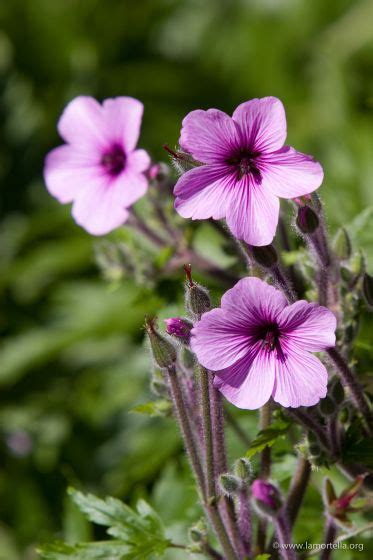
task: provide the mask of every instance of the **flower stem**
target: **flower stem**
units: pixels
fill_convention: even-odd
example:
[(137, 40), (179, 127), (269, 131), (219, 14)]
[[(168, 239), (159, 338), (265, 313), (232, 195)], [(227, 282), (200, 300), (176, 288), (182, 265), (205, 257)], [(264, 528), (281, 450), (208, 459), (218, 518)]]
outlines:
[(333, 549), (331, 545), (335, 542), (337, 534), (337, 528), (335, 523), (332, 517), (328, 515), (327, 517), (325, 531), (324, 541), (327, 547), (323, 549), (320, 556), (320, 560), (328, 560), (331, 556)]
[(216, 489), (215, 469), (214, 460), (214, 441), (213, 436), (210, 395), (210, 380), (211, 374), (204, 368), (200, 366), (200, 383), (201, 393), (202, 415), (204, 443), (205, 457), (205, 490), (206, 502), (211, 520), (215, 528), (224, 551), (228, 560), (238, 559), (236, 553), (232, 545), (219, 511), (218, 506), (218, 499)]
[(176, 414), (187, 452), (188, 452), (194, 474), (200, 491), (203, 498), (206, 499), (204, 476), (202, 466), (199, 458), (197, 452), (190, 423), (186, 410), (184, 399), (175, 367), (171, 366), (167, 370), (170, 383), (171, 393)]
[[(260, 458), (259, 478), (265, 480), (269, 478), (271, 470), (271, 449), (267, 445), (261, 453)], [(261, 518), (258, 523), (257, 534), (257, 544), (259, 551), (264, 552), (266, 543), (266, 539), (268, 522), (266, 518)], [(260, 410), (259, 423), (260, 430), (263, 430), (269, 427), (271, 420), (271, 406), (268, 401)]]
[(296, 560), (296, 554), (294, 549), (293, 549), (288, 546), (292, 544), (291, 532), (288, 520), (285, 511), (282, 511), (274, 521), (276, 534), (277, 536), (279, 546), (279, 550), (284, 560)]
[(369, 434), (373, 436), (373, 429), (372, 416), (371, 412), (360, 385), (356, 379), (355, 376), (349, 367), (345, 359), (337, 348), (328, 348), (326, 351), (334, 364), (339, 374), (342, 381), (349, 389), (351, 393), (351, 397), (357, 409), (361, 414), (366, 428)]
[(299, 511), (302, 504), (311, 475), (311, 466), (308, 460), (301, 456), (298, 459), (297, 467), (291, 482), (285, 507), (289, 522), (291, 528), (294, 525)]
[(243, 549), (244, 557), (249, 557), (251, 554), (252, 525), (251, 520), (251, 513), (248, 494), (246, 487), (243, 487), (240, 492), (237, 498), (238, 506), (238, 526), (242, 544), (243, 544)]
[(290, 303), (294, 303), (297, 299), (297, 296), (294, 290), (289, 281), (284, 274), (282, 270), (278, 264), (277, 264), (271, 268), (270, 272), (273, 277), (275, 281), (284, 293)]

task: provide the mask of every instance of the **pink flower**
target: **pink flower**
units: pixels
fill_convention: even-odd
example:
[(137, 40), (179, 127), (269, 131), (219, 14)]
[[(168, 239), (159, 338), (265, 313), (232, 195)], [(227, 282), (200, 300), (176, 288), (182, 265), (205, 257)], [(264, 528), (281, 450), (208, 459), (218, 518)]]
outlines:
[(271, 397), (285, 407), (313, 406), (327, 393), (327, 372), (321, 361), (308, 352), (318, 352), (335, 345), (335, 337), (336, 319), (332, 312), (318, 304), (301, 301), (289, 305), (285, 297), (281, 292), (257, 278), (243, 278), (222, 297), (221, 306), (204, 314), (201, 319), (192, 330), (191, 346), (201, 364), (216, 373), (214, 382), (227, 399), (238, 407), (246, 409), (257, 409), (267, 402)]
[(187, 343), (189, 343), (191, 329), (193, 325), (191, 322), (186, 319), (179, 317), (169, 318), (164, 320), (166, 325), (166, 329), (167, 333), (177, 338), (182, 340)]
[(139, 135), (143, 110), (142, 102), (129, 97), (119, 97), (105, 100), (102, 105), (91, 97), (80, 96), (71, 101), (65, 109), (58, 123), (58, 132), (67, 143), (51, 151), (46, 157), (44, 173), (45, 181), (49, 192), (62, 203), (74, 202), (72, 212), (75, 221), (93, 235), (103, 235), (123, 224), (128, 217), (128, 208), (146, 192), (148, 184), (144, 172), (149, 167), (150, 159), (145, 150), (135, 150)]
[(275, 236), (279, 212), (279, 197), (289, 198), (300, 197), (313, 191), (321, 185), (323, 178), (322, 166), (310, 157), (284, 145), (286, 134), (286, 120), (284, 108), (280, 100), (271, 96), (245, 102), (237, 107), (232, 117), (216, 109), (191, 111), (184, 119), (179, 143), (182, 149), (191, 154), (194, 159), (204, 164), (188, 171), (180, 177), (174, 191), (176, 197), (175, 208), (182, 217), (196, 219), (225, 219), (234, 236), (256, 246), (269, 245)]
[(274, 511), (278, 510), (281, 506), (281, 498), (280, 494), (278, 490), (275, 486), (268, 482), (260, 479), (257, 479), (253, 481), (251, 488), (253, 497), (258, 501), (261, 502), (269, 508)]

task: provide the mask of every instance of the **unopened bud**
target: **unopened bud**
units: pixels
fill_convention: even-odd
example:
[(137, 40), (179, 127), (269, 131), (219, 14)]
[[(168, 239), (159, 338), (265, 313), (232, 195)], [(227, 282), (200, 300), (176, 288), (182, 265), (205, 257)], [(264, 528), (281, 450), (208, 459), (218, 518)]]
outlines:
[(204, 523), (202, 522), (204, 521), (199, 521), (189, 529), (189, 534), (190, 540), (194, 543), (202, 543), (206, 540), (207, 534), (206, 528)]
[(332, 502), (336, 499), (336, 495), (334, 487), (330, 479), (325, 477), (323, 487), (323, 497), (324, 505), (328, 508)]
[(327, 396), (319, 402), (319, 408), (322, 415), (327, 416), (334, 414), (336, 410), (336, 408), (335, 404), (331, 398)]
[(257, 264), (265, 268), (269, 269), (276, 265), (278, 261), (278, 257), (277, 252), (273, 245), (272, 244), (265, 246), (251, 246), (250, 249), (252, 257)]
[(240, 479), (236, 476), (229, 473), (225, 473), (220, 475), (219, 480), (219, 484), (224, 494), (231, 496), (236, 494), (240, 491), (242, 487), (242, 483)]
[(309, 450), (310, 454), (314, 457), (318, 457), (322, 455), (322, 451), (319, 445), (315, 442), (314, 442), (309, 445)]
[(351, 258), (349, 262), (349, 267), (352, 273), (357, 276), (362, 274), (365, 272), (366, 264), (365, 258), (363, 252), (360, 250), (354, 254)]
[(190, 332), (193, 327), (193, 323), (187, 319), (179, 317), (175, 317), (173, 318), (165, 319), (167, 333), (171, 335), (185, 343), (188, 344), (190, 340)]
[(332, 381), (330, 392), (331, 395), (333, 399), (336, 403), (338, 405), (342, 404), (344, 402), (345, 394), (344, 389), (340, 381), (336, 376)]
[(180, 354), (180, 358), (181, 362), (187, 369), (191, 369), (194, 367), (195, 363), (195, 357), (193, 353), (186, 347), (182, 347)]
[(160, 368), (167, 368), (173, 365), (176, 361), (177, 357), (176, 350), (172, 342), (158, 332), (155, 327), (155, 320), (147, 319), (145, 325), (145, 326), (150, 342), (153, 356), (156, 363)]
[(246, 482), (248, 482), (252, 479), (253, 475), (253, 472), (252, 465), (249, 459), (245, 458), (241, 458), (236, 461), (234, 465), (234, 469), (235, 475), (241, 479)]
[(207, 289), (202, 286), (194, 281), (191, 274), (191, 265), (185, 265), (184, 268), (187, 276), (186, 293), (186, 305), (189, 310), (195, 315), (199, 317), (205, 312), (210, 310), (211, 306), (211, 302), (209, 294)]
[(333, 251), (336, 257), (340, 260), (346, 260), (350, 258), (351, 254), (351, 242), (348, 234), (345, 228), (341, 227), (337, 232), (334, 238), (332, 246), (333, 247)]
[(163, 145), (163, 148), (168, 152), (172, 159), (172, 163), (180, 175), (189, 170), (202, 164), (198, 161), (194, 160), (191, 154), (180, 150), (175, 150), (171, 149), (168, 145)]
[(260, 511), (275, 518), (282, 506), (282, 500), (281, 495), (278, 489), (272, 484), (267, 481), (259, 479), (256, 479), (253, 483), (251, 488), (254, 499), (257, 506)]
[(363, 294), (364, 299), (368, 308), (373, 310), (373, 278), (370, 274), (365, 273), (363, 277), (363, 282), (362, 286)]
[(310, 206), (306, 205), (299, 208), (296, 220), (296, 224), (300, 231), (305, 234), (310, 234), (314, 233), (319, 226), (319, 218), (315, 212)]

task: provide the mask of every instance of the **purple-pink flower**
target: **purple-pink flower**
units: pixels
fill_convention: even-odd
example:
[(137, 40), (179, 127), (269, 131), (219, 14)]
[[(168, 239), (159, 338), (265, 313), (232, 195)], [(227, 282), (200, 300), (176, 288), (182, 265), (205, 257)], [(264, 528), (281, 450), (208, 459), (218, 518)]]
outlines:
[(179, 317), (169, 318), (164, 320), (166, 325), (166, 329), (167, 333), (177, 338), (182, 340), (187, 343), (189, 343), (192, 324), (191, 322), (183, 318)]
[(53, 150), (47, 155), (44, 172), (45, 182), (50, 193), (62, 203), (73, 202), (72, 214), (76, 222), (93, 235), (103, 235), (122, 225), (128, 218), (128, 208), (146, 192), (148, 185), (147, 179), (144, 174), (150, 163), (150, 158), (144, 150), (136, 148), (140, 130), (143, 111), (143, 106), (141, 102), (130, 97), (119, 97), (105, 100), (101, 105), (93, 97), (79, 96), (70, 102), (65, 109), (58, 123), (59, 134), (67, 143)]
[(216, 109), (191, 111), (184, 119), (179, 142), (182, 149), (192, 155), (194, 159), (203, 164), (188, 171), (180, 177), (174, 191), (176, 197), (175, 208), (182, 217), (196, 219), (225, 219), (234, 236), (256, 246), (269, 245), (275, 236), (279, 212), (279, 197), (290, 198), (299, 197), (315, 190), (321, 185), (323, 178), (322, 166), (311, 157), (284, 145), (286, 137), (286, 120), (284, 108), (280, 100), (271, 96), (245, 102), (237, 107), (232, 117)]
[(257, 278), (251, 277), (242, 279), (231, 289), (224, 294), (220, 307), (205, 313), (192, 330), (191, 346), (201, 364), (216, 373), (214, 383), (228, 400), (240, 408), (249, 409), (257, 409), (266, 403), (272, 396), (275, 401), (286, 407), (313, 406), (326, 395), (328, 375), (323, 363), (309, 352), (318, 352), (335, 345), (336, 318), (333, 313), (326, 308), (303, 300), (289, 305), (284, 295), (278, 290)]
[(277, 488), (272, 484), (267, 481), (259, 479), (253, 481), (251, 488), (253, 497), (257, 500), (273, 510), (277, 510), (281, 505), (281, 497), (279, 492)]

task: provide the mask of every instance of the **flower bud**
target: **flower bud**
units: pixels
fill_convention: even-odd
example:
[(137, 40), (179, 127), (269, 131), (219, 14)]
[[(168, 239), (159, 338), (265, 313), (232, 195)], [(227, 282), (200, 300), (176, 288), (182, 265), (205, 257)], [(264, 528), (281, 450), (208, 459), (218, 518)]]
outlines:
[(334, 238), (332, 245), (333, 251), (336, 257), (340, 260), (346, 260), (350, 258), (351, 254), (351, 242), (348, 234), (345, 228), (341, 227), (337, 232)]
[(310, 234), (314, 233), (319, 226), (319, 219), (317, 215), (313, 209), (310, 206), (306, 205), (299, 208), (296, 220), (296, 224), (298, 228), (302, 233), (306, 234)]
[(176, 350), (173, 344), (165, 337), (158, 332), (155, 327), (155, 319), (147, 319), (145, 325), (145, 326), (150, 342), (153, 356), (156, 363), (160, 368), (167, 368), (172, 366), (176, 361), (177, 357)]
[(364, 273), (365, 272), (366, 264), (365, 258), (363, 252), (360, 250), (354, 254), (351, 258), (349, 262), (349, 267), (351, 271), (354, 275), (358, 276)]
[(369, 309), (373, 309), (373, 278), (370, 274), (365, 273), (363, 277), (363, 282), (362, 286), (363, 296), (366, 303)]
[(167, 145), (163, 145), (163, 147), (170, 155), (172, 159), (172, 163), (180, 175), (193, 168), (202, 165), (199, 161), (194, 160), (191, 154), (180, 150), (173, 150)]
[(190, 540), (194, 543), (203, 543), (206, 541), (207, 533), (205, 525), (203, 521), (200, 521), (195, 524), (189, 529), (189, 536)]
[(265, 268), (269, 269), (276, 265), (278, 261), (278, 257), (277, 252), (273, 245), (272, 244), (265, 246), (251, 246), (250, 250), (252, 257), (257, 264)]
[(327, 396), (324, 399), (320, 400), (319, 405), (319, 409), (322, 415), (324, 416), (328, 416), (333, 414), (336, 412), (336, 408), (335, 404), (331, 398)]
[(239, 493), (242, 487), (242, 481), (236, 476), (229, 473), (225, 473), (220, 475), (219, 480), (219, 484), (224, 494), (231, 496)]
[(240, 458), (236, 461), (234, 465), (234, 469), (235, 475), (241, 479), (246, 482), (248, 482), (252, 479), (253, 473), (252, 465), (250, 460), (244, 457)]
[(166, 326), (166, 330), (169, 335), (173, 336), (178, 339), (179, 339), (186, 344), (188, 344), (190, 340), (190, 332), (193, 327), (193, 323), (187, 319), (179, 317), (175, 317), (173, 318), (165, 319)]
[(195, 357), (193, 353), (186, 347), (182, 347), (180, 354), (180, 358), (181, 362), (187, 369), (191, 369), (194, 367), (195, 363)]
[(185, 265), (184, 268), (187, 276), (186, 293), (186, 305), (189, 310), (195, 315), (199, 317), (211, 308), (211, 302), (208, 290), (193, 280), (191, 274), (191, 265)]
[(320, 446), (315, 442), (309, 444), (309, 451), (313, 458), (314, 457), (320, 457), (322, 454), (322, 450)]
[(279, 490), (272, 484), (264, 480), (256, 479), (253, 483), (251, 487), (253, 496), (256, 504), (258, 508), (261, 512), (271, 516), (276, 516), (282, 506), (282, 499)]
[(339, 405), (343, 403), (345, 398), (345, 394), (344, 389), (340, 381), (336, 376), (332, 381), (330, 391), (330, 393), (333, 399), (337, 405)]

